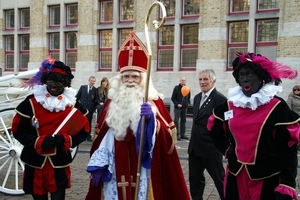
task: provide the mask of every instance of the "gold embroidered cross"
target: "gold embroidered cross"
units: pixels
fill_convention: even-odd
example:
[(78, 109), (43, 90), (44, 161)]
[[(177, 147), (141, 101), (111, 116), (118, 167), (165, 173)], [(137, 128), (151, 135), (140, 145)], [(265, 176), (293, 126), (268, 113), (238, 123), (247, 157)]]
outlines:
[(130, 66), (132, 65), (133, 57), (134, 50), (144, 50), (139, 46), (134, 46), (134, 38), (133, 36), (135, 35), (131, 34), (131, 38), (132, 37), (129, 42), (129, 46), (124, 46), (122, 50), (129, 50), (129, 56), (128, 65)]
[(126, 187), (130, 185), (129, 184), (128, 182), (125, 182), (125, 177), (123, 174), (121, 177), (121, 182), (119, 182), (117, 183), (118, 187), (122, 187), (122, 189), (123, 199), (126, 200)]

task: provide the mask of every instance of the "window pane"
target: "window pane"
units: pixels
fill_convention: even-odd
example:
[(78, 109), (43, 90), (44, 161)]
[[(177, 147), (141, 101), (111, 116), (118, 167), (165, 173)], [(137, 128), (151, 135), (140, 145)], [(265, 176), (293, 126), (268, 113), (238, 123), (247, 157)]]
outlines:
[(6, 51), (13, 51), (14, 49), (14, 36), (6, 36)]
[(14, 55), (12, 54), (6, 54), (6, 61), (5, 65), (6, 69), (14, 69)]
[(50, 55), (53, 59), (58, 60), (59, 60), (59, 53), (50, 53)]
[(59, 49), (60, 44), (60, 40), (59, 35), (60, 37), (59, 33), (52, 33), (54, 34), (50, 34), (50, 50)]
[(258, 10), (269, 9), (277, 9), (279, 8), (279, 4), (280, 0), (259, 0), (258, 6)]
[(29, 35), (22, 35), (21, 38), (21, 50), (25, 51), (23, 50), (29, 50), (29, 45), (30, 47), (29, 43), (30, 45), (29, 40)]
[(111, 69), (112, 67), (112, 52), (100, 52), (100, 68), (103, 69)]
[(184, 0), (184, 9), (183, 14), (186, 15), (199, 15), (200, 5), (200, 0)]
[(198, 44), (198, 25), (195, 25), (191, 26), (183, 26), (183, 33), (182, 38), (183, 36), (182, 44)]
[(50, 7), (50, 26), (60, 25), (60, 7), (58, 6), (52, 6), (54, 7)]
[(68, 5), (67, 8), (67, 23), (68, 25), (77, 24), (78, 22), (78, 8), (77, 4), (75, 5)]
[(29, 28), (30, 26), (30, 10), (28, 9), (24, 9), (22, 10), (21, 11), (21, 28)]
[(197, 54), (198, 50), (199, 49), (183, 49), (182, 52), (182, 67), (185, 68), (190, 67), (188, 68), (192, 67), (196, 67)]
[(174, 17), (175, 15), (175, 9), (176, 1), (174, 0), (165, 0), (167, 1), (163, 1), (164, 7), (165, 5), (167, 17)]
[(271, 60), (276, 60), (277, 56), (277, 46), (260, 46), (256, 48), (256, 53), (259, 54), (263, 55), (267, 57)]
[(246, 52), (248, 51), (246, 47), (240, 47), (242, 48), (236, 47), (234, 48), (229, 48), (228, 51), (229, 58), (228, 59), (228, 67), (231, 68), (232, 68), (232, 63), (236, 57), (237, 57), (235, 53), (237, 52), (241, 53)]
[(29, 58), (29, 54), (21, 54), (20, 57), (20, 69), (27, 69), (28, 67)]
[(258, 21), (257, 28), (258, 31), (257, 36), (257, 41), (260, 42), (264, 42), (277, 41), (278, 39), (278, 20), (270, 20), (268, 21)]
[(250, 0), (231, 0), (231, 12), (235, 12), (248, 11), (250, 10)]
[(160, 44), (158, 45), (174, 45), (174, 26), (167, 26), (163, 27), (160, 31), (159, 37), (160, 36), (159, 42)]
[(132, 0), (120, 0), (120, 7), (121, 5), (120, 12), (121, 12), (120, 15), (120, 20), (133, 20), (134, 12), (134, 1)]
[(14, 28), (14, 10), (9, 10), (5, 12), (6, 14), (6, 28)]
[(77, 33), (67, 33), (67, 49), (77, 49)]
[(229, 24), (229, 43), (246, 42), (248, 42), (248, 22), (234, 22)]
[(72, 52), (70, 53), (66, 53), (66, 65), (70, 67), (71, 69), (75, 69), (75, 65), (77, 60), (77, 54), (76, 52)]
[(102, 1), (101, 4), (101, 17), (100, 21), (103, 22), (109, 22), (113, 21), (113, 1)]
[(100, 48), (111, 48), (112, 46), (112, 30), (103, 30), (105, 31), (100, 31)]
[(158, 60), (158, 68), (173, 68), (173, 64), (174, 52), (173, 50), (161, 50), (159, 51)]
[(120, 34), (119, 38), (120, 36), (119, 42), (119, 46), (121, 46), (125, 40), (133, 30), (134, 29), (120, 29)]

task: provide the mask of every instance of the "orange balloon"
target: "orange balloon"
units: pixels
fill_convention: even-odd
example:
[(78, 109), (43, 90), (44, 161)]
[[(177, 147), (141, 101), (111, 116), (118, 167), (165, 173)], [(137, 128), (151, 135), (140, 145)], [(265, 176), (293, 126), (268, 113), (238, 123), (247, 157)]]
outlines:
[(190, 90), (188, 86), (183, 86), (181, 89), (181, 93), (183, 97), (187, 96), (189, 94)]

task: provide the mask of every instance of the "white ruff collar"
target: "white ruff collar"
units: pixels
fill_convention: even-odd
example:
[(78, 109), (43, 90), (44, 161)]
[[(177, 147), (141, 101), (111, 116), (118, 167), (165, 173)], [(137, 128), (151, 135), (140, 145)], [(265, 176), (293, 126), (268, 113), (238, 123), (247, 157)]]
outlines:
[(270, 102), (277, 93), (282, 91), (282, 86), (278, 86), (270, 84), (265, 84), (258, 92), (253, 94), (249, 97), (245, 96), (243, 92), (242, 93), (242, 88), (241, 86), (237, 86), (228, 90), (228, 100), (232, 102), (234, 106), (239, 107), (245, 108), (249, 108), (255, 111), (257, 107), (268, 103), (269, 102)]
[(72, 88), (64, 87), (64, 91), (61, 95), (57, 96), (53, 96), (47, 91), (46, 86), (47, 85), (37, 85), (33, 87), (33, 93), (36, 100), (36, 101), (40, 103), (43, 107), (51, 112), (55, 111), (58, 112), (65, 110), (66, 107), (70, 107), (74, 105), (76, 101), (76, 90)]

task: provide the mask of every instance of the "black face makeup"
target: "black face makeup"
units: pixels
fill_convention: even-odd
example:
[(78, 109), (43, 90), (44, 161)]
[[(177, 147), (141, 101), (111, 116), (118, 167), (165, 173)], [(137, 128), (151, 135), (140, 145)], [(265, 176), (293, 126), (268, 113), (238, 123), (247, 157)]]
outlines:
[(247, 96), (249, 97), (260, 89), (262, 80), (260, 78), (251, 68), (247, 67), (242, 67), (244, 68), (241, 68), (238, 75), (239, 75), (239, 84), (242, 88), (243, 93)]
[(47, 89), (49, 93), (53, 96), (57, 96), (61, 94), (62, 94), (63, 91), (65, 86), (64, 87), (63, 83), (59, 82), (51, 81), (53, 80), (48, 80), (46, 84), (47, 84)]

